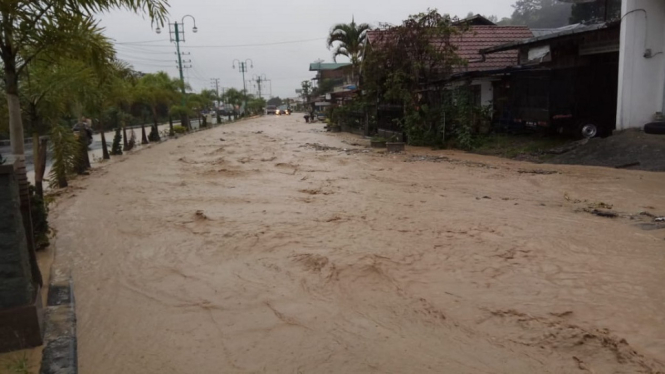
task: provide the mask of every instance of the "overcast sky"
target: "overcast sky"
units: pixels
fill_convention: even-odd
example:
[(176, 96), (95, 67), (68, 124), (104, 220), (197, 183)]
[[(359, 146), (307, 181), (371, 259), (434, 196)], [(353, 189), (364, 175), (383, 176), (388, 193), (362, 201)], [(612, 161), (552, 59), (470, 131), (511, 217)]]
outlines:
[[(293, 97), (301, 81), (312, 78), (314, 74), (308, 71), (308, 64), (318, 59), (332, 61), (331, 52), (325, 47), (325, 39), (330, 28), (337, 23), (348, 23), (354, 15), (357, 22), (375, 25), (381, 22), (398, 23), (409, 15), (424, 11), (428, 8), (437, 8), (440, 12), (463, 17), (470, 12), (506, 17), (512, 13), (511, 5), (516, 0), (337, 0), (333, 1), (311, 0), (240, 0), (232, 1), (210, 0), (170, 0), (170, 20), (181, 22), (183, 15), (195, 16), (198, 33), (192, 33), (192, 18), (185, 18), (186, 42), (181, 44), (183, 51), (191, 54), (183, 58), (191, 61), (192, 69), (185, 69), (185, 77), (196, 91), (211, 87), (211, 78), (220, 78), (220, 87), (231, 87), (242, 88), (242, 77), (238, 69), (232, 69), (233, 60), (252, 59), (254, 67), (246, 75), (248, 90), (254, 91), (249, 82), (253, 76), (264, 75), (271, 80), (273, 96)], [(165, 71), (174, 77), (178, 76), (174, 43), (169, 43), (167, 28), (158, 36), (151, 27), (150, 21), (142, 17), (124, 12), (114, 12), (100, 17), (107, 36), (115, 40), (119, 57), (133, 64), (136, 69), (145, 72)], [(261, 45), (284, 42), (294, 42), (283, 44)], [(263, 91), (269, 93), (270, 85)]]

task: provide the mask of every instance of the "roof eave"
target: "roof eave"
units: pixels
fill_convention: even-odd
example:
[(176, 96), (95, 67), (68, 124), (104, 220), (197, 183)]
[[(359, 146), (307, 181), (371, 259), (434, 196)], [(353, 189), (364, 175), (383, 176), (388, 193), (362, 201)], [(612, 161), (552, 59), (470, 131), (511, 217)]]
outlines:
[(575, 35), (607, 28), (614, 26), (614, 21), (609, 23), (603, 23), (589, 26), (585, 28), (581, 28), (563, 31), (562, 32), (549, 34), (509, 43), (480, 50), (480, 54), (490, 54), (510, 50), (544, 41), (555, 39), (566, 36)]

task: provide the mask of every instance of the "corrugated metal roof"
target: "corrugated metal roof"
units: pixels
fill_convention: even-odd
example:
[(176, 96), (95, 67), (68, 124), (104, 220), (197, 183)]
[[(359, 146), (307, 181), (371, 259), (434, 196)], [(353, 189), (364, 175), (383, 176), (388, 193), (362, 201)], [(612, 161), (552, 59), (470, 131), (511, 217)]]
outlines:
[[(518, 51), (507, 51), (485, 56), (485, 58), (481, 55), (480, 50), (508, 43), (531, 38), (533, 37), (531, 30), (526, 26), (506, 26), (479, 25), (471, 26), (466, 32), (451, 37), (451, 42), (457, 49), (457, 55), (468, 61), (468, 66), (463, 69), (455, 69), (456, 71), (463, 70), (474, 71), (493, 70), (503, 68), (517, 64), (518, 60)], [(367, 34), (369, 43), (377, 43), (380, 35), (386, 31), (372, 31)], [(435, 39), (431, 43), (438, 43)]]
[(617, 27), (620, 25), (620, 21), (615, 22), (601, 23), (589, 25), (577, 24), (571, 25), (558, 29), (554, 32), (531, 38), (528, 39), (515, 41), (504, 44), (486, 48), (481, 52), (491, 54), (500, 54), (510, 50), (514, 50), (520, 47), (557, 38), (589, 32), (612, 27)]

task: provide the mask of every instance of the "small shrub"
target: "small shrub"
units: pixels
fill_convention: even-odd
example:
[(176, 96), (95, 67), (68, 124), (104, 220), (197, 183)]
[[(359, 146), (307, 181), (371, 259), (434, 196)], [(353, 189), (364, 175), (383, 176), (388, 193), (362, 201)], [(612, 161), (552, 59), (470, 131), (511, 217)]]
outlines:
[(51, 134), (51, 141), (50, 143), (52, 154), (53, 163), (51, 168), (49, 184), (51, 188), (60, 187), (60, 188), (67, 187), (67, 177), (75, 168), (79, 144), (71, 130), (67, 127), (62, 125), (57, 124), (52, 127)]
[(132, 129), (130, 133), (131, 134), (128, 142), (126, 150), (128, 151), (132, 149), (133, 149), (136, 144), (136, 134), (133, 129)]
[(179, 125), (177, 125), (173, 127), (174, 132), (177, 134), (183, 134), (187, 132), (187, 128), (183, 126)]
[(111, 148), (111, 155), (123, 155), (121, 143), (122, 141), (121, 129), (119, 127), (115, 129), (115, 134)]
[(161, 138), (158, 129), (156, 125), (152, 125), (151, 128), (150, 135), (149, 133), (148, 140), (151, 142), (157, 142), (161, 141)]
[(27, 355), (23, 354), (23, 355), (10, 358), (5, 361), (4, 365), (7, 373), (12, 374), (29, 374), (32, 372)]
[(37, 249), (45, 248), (49, 245), (48, 232), (49, 228), (48, 223), (48, 208), (42, 198), (37, 194), (34, 185), (29, 185), (29, 191), (31, 203), (31, 215), (35, 245)]

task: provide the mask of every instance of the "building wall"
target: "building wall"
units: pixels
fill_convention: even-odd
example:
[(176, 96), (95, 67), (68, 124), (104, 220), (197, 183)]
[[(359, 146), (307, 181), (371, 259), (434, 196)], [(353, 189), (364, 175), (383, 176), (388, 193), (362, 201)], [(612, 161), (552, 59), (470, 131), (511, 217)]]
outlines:
[[(619, 83), (617, 113), (617, 129), (638, 128), (651, 121), (655, 113), (664, 111), (665, 101), (665, 10), (665, 0), (622, 0), (621, 46), (619, 68)], [(646, 58), (645, 54), (646, 49), (652, 49), (652, 58)]]
[(472, 85), (480, 85), (481, 101), (481, 105), (486, 106), (492, 106), (493, 100), (493, 85), (492, 83), (493, 79), (489, 78), (481, 79), (472, 81)]

